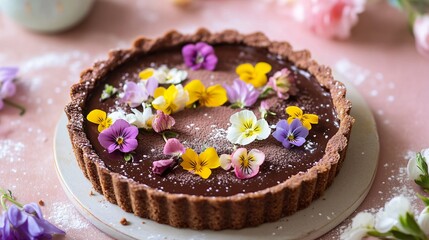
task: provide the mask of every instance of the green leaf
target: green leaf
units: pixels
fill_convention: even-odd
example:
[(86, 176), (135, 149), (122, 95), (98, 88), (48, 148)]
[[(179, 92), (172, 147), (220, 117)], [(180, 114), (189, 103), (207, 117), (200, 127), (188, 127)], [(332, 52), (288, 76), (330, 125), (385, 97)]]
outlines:
[(405, 216), (400, 216), (400, 218), (399, 219), (402, 226), (406, 231), (410, 233), (406, 235), (411, 235), (415, 237), (411, 239), (426, 239), (425, 235), (416, 221), (414, 215), (411, 213), (407, 212)]
[(264, 91), (260, 94), (258, 98), (261, 99), (263, 99), (270, 95), (273, 91), (274, 90), (270, 87), (266, 87), (268, 88), (264, 89)]
[(124, 155), (124, 160), (127, 162), (132, 161), (134, 157), (133, 157), (131, 153), (128, 153)]
[(417, 166), (425, 176), (429, 176), (428, 170), (428, 166), (426, 162), (424, 157), (420, 154), (422, 153), (417, 153), (416, 158), (417, 162)]
[(420, 239), (415, 237), (412, 235), (406, 234), (401, 232), (397, 230), (391, 230), (392, 235), (397, 239), (402, 240), (420, 240)]
[(175, 137), (179, 136), (179, 134), (175, 132), (171, 131), (166, 131), (162, 133), (164, 134), (163, 135), (167, 140), (171, 138), (177, 138)]
[(113, 85), (105, 84), (104, 89), (101, 95), (100, 100), (101, 101), (103, 101), (107, 99), (112, 97), (117, 94), (118, 90), (118, 89), (112, 86)]
[(417, 192), (417, 196), (422, 200), (425, 205), (425, 206), (429, 206), (429, 198), (425, 197), (426, 196), (421, 195), (418, 193)]
[(415, 180), (415, 183), (422, 187), (423, 188), (427, 190), (429, 190), (429, 176), (421, 175), (420, 174), (420, 178)]
[(385, 238), (389, 236), (393, 236), (392, 235), (390, 232), (384, 233), (379, 232), (375, 230), (370, 230), (372, 231), (368, 231), (367, 234), (369, 236), (377, 237), (378, 238)]

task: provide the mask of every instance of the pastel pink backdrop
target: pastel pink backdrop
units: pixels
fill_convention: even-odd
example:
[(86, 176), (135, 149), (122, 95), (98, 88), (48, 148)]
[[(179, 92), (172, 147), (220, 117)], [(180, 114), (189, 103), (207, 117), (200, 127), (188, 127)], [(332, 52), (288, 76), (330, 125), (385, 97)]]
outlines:
[[(71, 85), (79, 80), (79, 72), (92, 64), (95, 60), (105, 58), (109, 49), (130, 46), (133, 39), (140, 35), (155, 37), (173, 29), (190, 34), (200, 27), (205, 27), (215, 32), (229, 28), (245, 33), (261, 31), (274, 40), (288, 41), (297, 49), (309, 49), (319, 62), (329, 65), (346, 76), (342, 81), (351, 81), (367, 101), (376, 119), (381, 145), (380, 161), (375, 182), (367, 198), (358, 210), (363, 210), (382, 207), (386, 201), (396, 195), (404, 194), (412, 197), (417, 189), (405, 176), (404, 168), (407, 162), (403, 157), (411, 150), (416, 151), (429, 146), (429, 126), (426, 122), (428, 118), (429, 61), (418, 54), (414, 46), (414, 40), (407, 25), (405, 16), (383, 3), (371, 6), (362, 16), (348, 41), (335, 41), (319, 38), (290, 19), (285, 8), (269, 1), (211, 0), (198, 1), (195, 5), (185, 9), (176, 7), (167, 0), (151, 1), (123, 1), (103, 0), (96, 3), (89, 17), (72, 30), (56, 35), (44, 35), (25, 30), (4, 16), (0, 15), (0, 66), (16, 65), (21, 67), (17, 94), (12, 100), (27, 106), (27, 113), (21, 118), (15, 109), (5, 108), (0, 113), (0, 185), (13, 191), (20, 201), (27, 202), (43, 200), (46, 205), (42, 208), (46, 217), (67, 231), (67, 239), (108, 239), (108, 237), (87, 222), (71, 205), (61, 187), (54, 168), (53, 145), (54, 128), (69, 98), (68, 92)], [(327, 239), (338, 238), (342, 229), (338, 227), (322, 238)], [(421, 207), (413, 197), (415, 207)]]

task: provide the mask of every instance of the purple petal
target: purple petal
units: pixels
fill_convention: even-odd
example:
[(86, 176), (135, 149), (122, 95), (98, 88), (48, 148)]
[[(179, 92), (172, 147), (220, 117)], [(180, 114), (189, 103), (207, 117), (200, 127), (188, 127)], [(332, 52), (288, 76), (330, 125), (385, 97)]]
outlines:
[(32, 217), (28, 217), (27, 222), (27, 229), (25, 229), (28, 235), (36, 238), (37, 237), (41, 236), (44, 234), (43, 223), (44, 220), (39, 221), (38, 222), (36, 218)]
[(290, 142), (286, 137), (282, 142), (282, 144), (285, 148), (290, 149), (292, 147)]
[(259, 92), (255, 90), (251, 92), (247, 95), (247, 96), (245, 100), (245, 105), (249, 107), (253, 105), (258, 99), (260, 94), (259, 93)]
[(306, 138), (308, 136), (309, 132), (307, 128), (300, 126), (302, 127), (299, 127), (293, 130), (292, 133), (295, 138), (301, 137), (302, 138)]
[(287, 131), (283, 130), (285, 129), (278, 128), (273, 132), (272, 136), (278, 141), (281, 142), (285, 141), (284, 140), (287, 136)]
[(158, 80), (156, 78), (152, 77), (147, 80), (146, 81), (146, 89), (149, 96), (153, 96), (155, 91), (158, 86)]
[(289, 125), (286, 120), (282, 119), (284, 120), (280, 120), (276, 125), (276, 129), (279, 128), (280, 128), (287, 132), (289, 131)]
[(301, 121), (297, 118), (296, 118), (291, 122), (290, 127), (290, 129), (292, 132), (296, 129), (300, 127), (302, 127), (302, 125)]
[(131, 125), (127, 127), (122, 130), (122, 137), (125, 139), (135, 139), (137, 137), (138, 133), (139, 132), (137, 127), (132, 125)]
[(0, 98), (0, 110), (3, 109), (4, 105), (4, 103), (1, 97)]
[(138, 141), (135, 139), (125, 139), (123, 143), (120, 146), (120, 151), (124, 153), (128, 153), (136, 149), (138, 145)]
[(216, 67), (218, 60), (218, 58), (213, 54), (209, 55), (204, 58), (203, 64), (203, 67), (207, 70), (213, 71)]
[(113, 143), (106, 148), (107, 147), (105, 147), (108, 151), (108, 153), (111, 153), (118, 149), (120, 149), (120, 147), (116, 142), (114, 143)]
[(0, 82), (9, 81), (10, 81), (16, 78), (17, 74), (19, 70), (19, 68), (15, 67), (0, 67)]
[(99, 143), (101, 144), (103, 148), (108, 149), (110, 149), (112, 144), (116, 144), (116, 138), (113, 134), (113, 132), (111, 128), (109, 128), (104, 130), (99, 134), (98, 139)]
[(24, 211), (30, 214), (35, 214), (39, 219), (43, 219), (43, 215), (39, 206), (35, 203), (30, 203), (23, 206)]
[(23, 214), (15, 205), (11, 205), (8, 210), (7, 212), (7, 216), (10, 222), (14, 227), (18, 227), (25, 223), (27, 220), (28, 215), (27, 214)]
[(238, 98), (238, 92), (232, 87), (226, 84), (223, 84), (223, 86), (227, 92), (228, 101), (231, 103), (233, 103), (237, 102)]
[(6, 98), (11, 97), (16, 94), (16, 87), (15, 83), (11, 80), (7, 80), (2, 83), (0, 81), (0, 98), (2, 99)]
[(182, 53), (186, 66), (191, 67), (193, 67), (195, 63), (195, 59), (197, 55), (197, 51), (196, 47), (192, 44), (188, 44), (182, 48)]
[(185, 147), (181, 144), (179, 140), (175, 138), (171, 138), (169, 139), (168, 139), (164, 147), (163, 152), (164, 154), (168, 155), (172, 155), (183, 154), (185, 151)]
[[(127, 121), (122, 119), (117, 119), (119, 120), (116, 120), (114, 124), (109, 127), (110, 128), (118, 132), (122, 132), (127, 128), (131, 126)], [(119, 135), (119, 134), (115, 136), (115, 138), (121, 135)]]
[(212, 46), (206, 43), (202, 42), (198, 42), (195, 46), (196, 49), (202, 56), (207, 57), (209, 55), (214, 54), (214, 50)]
[(300, 146), (301, 146), (305, 143), (306, 139), (302, 137), (296, 137), (293, 142), (292, 140), (290, 143), (294, 145), (299, 147)]
[(174, 166), (175, 164), (175, 160), (171, 158), (172, 159), (162, 160), (154, 161), (153, 164), (152, 171), (156, 174), (160, 175), (162, 174), (168, 169)]

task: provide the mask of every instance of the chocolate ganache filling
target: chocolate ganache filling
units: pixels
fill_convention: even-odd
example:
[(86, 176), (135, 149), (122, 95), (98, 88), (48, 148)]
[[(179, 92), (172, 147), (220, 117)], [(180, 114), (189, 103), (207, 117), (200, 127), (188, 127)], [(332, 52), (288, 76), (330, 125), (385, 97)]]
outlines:
[[(207, 87), (216, 84), (230, 84), (239, 77), (235, 72), (236, 67), (243, 63), (267, 62), (273, 67), (268, 76), (284, 68), (288, 68), (292, 73), (299, 91), (297, 95), (285, 100), (272, 96), (267, 100), (273, 105), (269, 110), (277, 115), (266, 117), (269, 125), (275, 125), (279, 120), (289, 118), (284, 109), (288, 106), (298, 106), (306, 113), (311, 113), (319, 116), (319, 123), (313, 126), (303, 146), (286, 149), (271, 134), (267, 139), (253, 142), (245, 146), (248, 150), (258, 149), (265, 153), (265, 161), (260, 167), (260, 172), (253, 178), (242, 180), (237, 178), (232, 170), (226, 171), (221, 168), (213, 169), (212, 174), (207, 180), (185, 170), (179, 165), (167, 174), (161, 176), (152, 173), (152, 162), (158, 160), (169, 158), (162, 153), (165, 142), (160, 134), (140, 129), (138, 137), (138, 148), (133, 152), (134, 160), (130, 162), (125, 162), (122, 156), (117, 154), (109, 154), (100, 144), (97, 138), (99, 134), (96, 124), (84, 121), (85, 131), (96, 152), (107, 168), (128, 178), (152, 188), (171, 193), (185, 194), (203, 196), (231, 196), (236, 194), (254, 192), (274, 186), (285, 181), (294, 175), (305, 171), (315, 165), (323, 156), (328, 140), (338, 131), (339, 123), (332, 102), (330, 93), (318, 83), (312, 75), (276, 55), (269, 53), (266, 49), (239, 45), (213, 45), (218, 59), (218, 63), (214, 71), (200, 70), (193, 71), (184, 65), (180, 47), (161, 50), (147, 54), (136, 56), (111, 71), (101, 82), (87, 99), (84, 111), (85, 117), (92, 109), (99, 109), (109, 112), (122, 108), (129, 113), (129, 107), (119, 103), (117, 98), (112, 98), (102, 102), (99, 100), (105, 84), (109, 84), (121, 90), (126, 81), (139, 81), (139, 72), (150, 67), (156, 68), (163, 65), (188, 71), (188, 79), (181, 84), (186, 85), (190, 80), (197, 79), (201, 80)], [(214, 147), (219, 155), (232, 153), (235, 146), (226, 139), (227, 130), (230, 125), (229, 120), (230, 116), (242, 109), (232, 109), (227, 102), (224, 106), (212, 108), (205, 107), (189, 108), (173, 114), (176, 123), (171, 130), (179, 134), (178, 138), (185, 147), (194, 149), (198, 153), (209, 147)], [(260, 119), (259, 105), (260, 100), (250, 109)]]

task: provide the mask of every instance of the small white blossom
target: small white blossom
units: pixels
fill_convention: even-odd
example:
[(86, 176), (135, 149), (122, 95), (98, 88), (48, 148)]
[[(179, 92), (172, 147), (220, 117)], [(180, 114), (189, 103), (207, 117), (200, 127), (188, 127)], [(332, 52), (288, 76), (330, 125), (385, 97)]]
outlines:
[(385, 204), (385, 207), (376, 214), (375, 227), (376, 230), (382, 233), (386, 233), (390, 231), (393, 227), (397, 227), (401, 231), (405, 233), (406, 232), (400, 223), (400, 216), (406, 216), (407, 212), (411, 212), (411, 205), (408, 199), (402, 196), (395, 197)]
[(139, 128), (150, 129), (152, 129), (152, 123), (155, 116), (152, 111), (151, 107), (146, 107), (145, 104), (142, 104), (143, 108), (143, 111), (141, 112), (138, 110), (134, 108), (130, 110), (134, 113), (133, 114), (129, 114), (130, 121), (129, 123)]
[(418, 218), (418, 223), (420, 227), (425, 234), (429, 236), (429, 206), (427, 206), (420, 214)]
[[(420, 175), (424, 175), (428, 173), (423, 173), (419, 168), (417, 162), (417, 154), (414, 154), (414, 155), (409, 161), (407, 165), (407, 173), (410, 179), (415, 180), (416, 180), (420, 179)], [(421, 155), (425, 158), (425, 162), (429, 165), (429, 148), (421, 151)]]
[(185, 80), (187, 78), (188, 74), (186, 71), (175, 68), (169, 69), (167, 66), (163, 65), (162, 66), (155, 70), (153, 76), (157, 79), (160, 84), (178, 84)]
[(252, 142), (256, 139), (261, 140), (268, 138), (271, 132), (271, 130), (266, 120), (264, 119), (260, 119), (258, 120), (253, 112), (249, 110), (244, 110), (234, 114), (230, 116), (230, 121), (232, 125), (228, 128), (227, 133), (227, 138), (231, 143), (235, 144), (246, 145)]
[(361, 212), (354, 217), (351, 225), (340, 237), (341, 240), (360, 240), (364, 237), (366, 236), (368, 231), (373, 229), (374, 228), (375, 218), (373, 214), (366, 212)]

